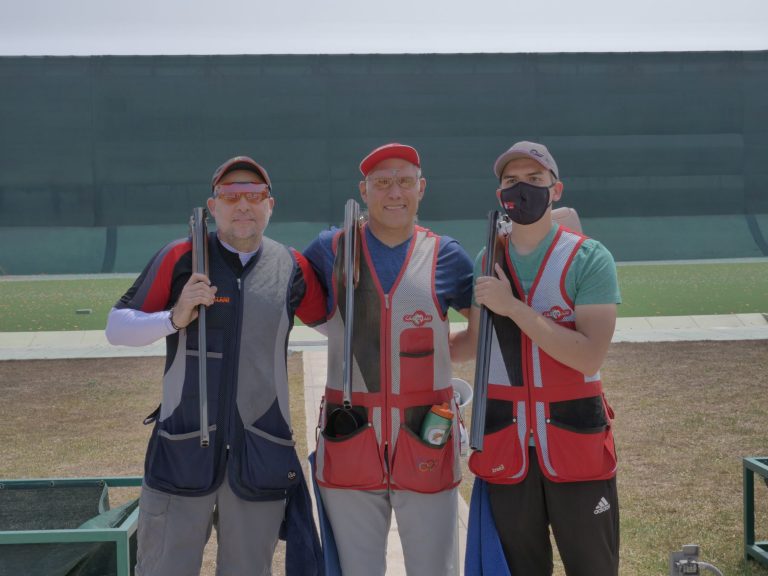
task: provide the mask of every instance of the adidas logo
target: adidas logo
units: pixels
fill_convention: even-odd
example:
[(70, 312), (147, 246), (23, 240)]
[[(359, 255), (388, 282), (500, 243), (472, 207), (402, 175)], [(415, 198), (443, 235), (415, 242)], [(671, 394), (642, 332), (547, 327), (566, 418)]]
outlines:
[(609, 510), (611, 506), (607, 500), (603, 497), (602, 497), (595, 508), (593, 513), (596, 515), (605, 512)]

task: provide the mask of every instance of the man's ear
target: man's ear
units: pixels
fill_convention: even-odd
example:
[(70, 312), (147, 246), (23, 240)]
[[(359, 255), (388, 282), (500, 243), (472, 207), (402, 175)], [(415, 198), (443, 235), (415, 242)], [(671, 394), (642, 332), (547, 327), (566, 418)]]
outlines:
[(419, 180), (420, 186), (419, 199), (420, 201), (423, 197), (425, 192), (426, 186), (426, 179), (422, 177)]
[(359, 189), (362, 200), (367, 204), (367, 191), (366, 182), (363, 180), (359, 182)]
[(209, 212), (212, 216), (215, 216), (215, 200), (213, 197), (209, 197), (207, 200), (206, 204)]
[(562, 196), (563, 190), (563, 184), (561, 181), (557, 181), (552, 188), (552, 199), (551, 197), (552, 202), (556, 202), (560, 200)]

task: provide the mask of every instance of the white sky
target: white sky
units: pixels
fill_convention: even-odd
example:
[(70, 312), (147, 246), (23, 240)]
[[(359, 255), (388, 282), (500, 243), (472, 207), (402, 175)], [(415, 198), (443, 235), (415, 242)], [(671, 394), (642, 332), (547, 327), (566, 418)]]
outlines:
[(0, 0), (0, 56), (21, 55), (280, 54), (515, 52), (768, 50), (768, 0), (540, 0), (533, 2), (505, 0), (119, 0)]

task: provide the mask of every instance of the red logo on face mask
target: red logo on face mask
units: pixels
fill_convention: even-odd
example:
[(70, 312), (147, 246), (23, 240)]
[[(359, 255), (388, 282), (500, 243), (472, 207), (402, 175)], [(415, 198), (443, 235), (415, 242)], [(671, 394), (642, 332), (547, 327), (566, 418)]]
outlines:
[(403, 321), (411, 323), (418, 327), (432, 321), (433, 317), (422, 310), (418, 310), (413, 313), (403, 316)]
[(573, 313), (571, 309), (564, 309), (558, 306), (554, 306), (549, 310), (543, 313), (544, 316), (550, 318), (556, 322), (561, 320), (569, 316)]

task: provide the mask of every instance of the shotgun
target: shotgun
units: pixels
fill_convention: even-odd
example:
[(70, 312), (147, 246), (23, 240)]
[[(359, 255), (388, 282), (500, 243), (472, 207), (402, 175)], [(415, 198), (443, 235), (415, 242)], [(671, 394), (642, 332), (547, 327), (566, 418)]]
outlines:
[(354, 288), (357, 281), (358, 269), (356, 265), (358, 261), (359, 223), (360, 211), (359, 204), (353, 199), (349, 199), (345, 206), (344, 233), (344, 272), (345, 294), (345, 320), (344, 343), (343, 376), (343, 405), (345, 410), (350, 410), (352, 406), (351, 400), (352, 392), (353, 360), (352, 351), (354, 307)]
[(334, 409), (329, 414), (326, 422), (325, 431), (335, 437), (345, 437), (366, 424), (366, 418), (352, 407), (352, 382), (354, 361), (352, 347), (354, 315), (354, 289), (359, 280), (360, 244), (360, 210), (359, 205), (353, 198), (346, 202), (343, 233), (344, 237), (343, 256), (343, 282), (345, 286), (344, 350), (342, 371), (343, 373), (342, 406)]
[[(200, 305), (198, 309), (199, 393), (200, 439), (200, 446), (204, 448), (209, 446), (209, 434), (207, 392), (207, 353), (206, 330), (206, 305)], [(189, 220), (192, 243), (192, 266), (193, 272), (208, 275), (208, 271), (207, 213), (206, 209), (201, 207), (195, 207)]]
[[(482, 305), (480, 312), (473, 399), (471, 417), (470, 449), (482, 452), (486, 417), (488, 376), (492, 337), (492, 322), (489, 309)], [(483, 272), (484, 276), (493, 276), (499, 241), (499, 211), (494, 210), (488, 213), (487, 238)]]

